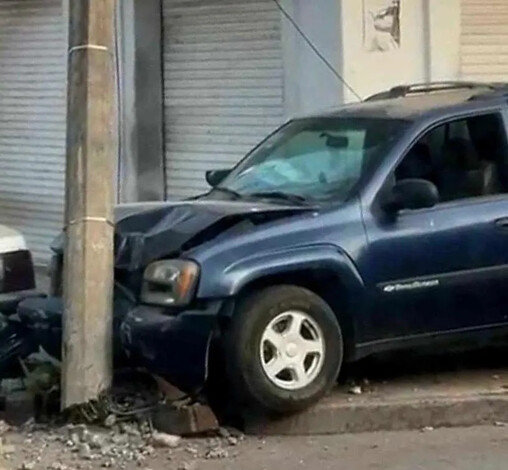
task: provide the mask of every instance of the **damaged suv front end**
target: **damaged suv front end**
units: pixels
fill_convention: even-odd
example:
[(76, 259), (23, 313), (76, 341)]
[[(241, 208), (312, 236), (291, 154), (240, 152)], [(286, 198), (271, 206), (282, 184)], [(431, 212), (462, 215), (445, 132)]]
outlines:
[[(126, 286), (136, 297), (136, 306), (125, 314), (120, 330), (122, 345), (131, 365), (146, 368), (152, 373), (163, 377), (185, 392), (195, 391), (205, 383), (208, 373), (208, 361), (212, 338), (217, 331), (219, 319), (230, 315), (233, 307), (233, 298), (219, 296), (204, 296), (198, 294), (200, 283), (207, 274), (203, 272), (199, 257), (200, 248), (222, 238), (227, 238), (234, 234), (245, 233), (262, 223), (280, 218), (302, 210), (274, 205), (210, 200), (201, 200), (170, 205), (130, 217), (119, 223), (117, 233), (117, 269), (123, 278), (134, 280), (134, 284)], [(148, 231), (131, 229), (133, 224), (139, 227), (149, 227)]]
[[(116, 208), (115, 247), (115, 283), (113, 313), (115, 367), (126, 364), (132, 367), (145, 368), (154, 374), (163, 377), (185, 392), (197, 391), (207, 379), (210, 344), (220, 315), (229, 315), (234, 301), (226, 298), (198, 298), (197, 292), (202, 273), (200, 264), (189, 255), (198, 247), (228, 233), (241, 233), (267, 221), (271, 221), (304, 210), (299, 208), (248, 202), (200, 200), (178, 203), (154, 203), (122, 205)], [(48, 298), (26, 300), (18, 308), (19, 317), (34, 333), (38, 343), (51, 355), (59, 359), (61, 354), (63, 302), (62, 292), (63, 252), (64, 238), (62, 234), (51, 246), (54, 253), (51, 265), (51, 292)]]

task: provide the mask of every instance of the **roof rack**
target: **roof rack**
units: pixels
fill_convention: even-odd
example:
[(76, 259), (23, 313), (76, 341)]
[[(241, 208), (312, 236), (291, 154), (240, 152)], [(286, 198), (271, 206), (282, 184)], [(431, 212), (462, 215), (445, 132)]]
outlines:
[(508, 92), (508, 83), (489, 83), (460, 81), (442, 81), (444, 82), (420, 83), (396, 86), (387, 91), (381, 92), (368, 97), (365, 101), (374, 101), (401, 98), (406, 96), (419, 94), (466, 89), (472, 90), (477, 89), (482, 90), (495, 91), (504, 89)]

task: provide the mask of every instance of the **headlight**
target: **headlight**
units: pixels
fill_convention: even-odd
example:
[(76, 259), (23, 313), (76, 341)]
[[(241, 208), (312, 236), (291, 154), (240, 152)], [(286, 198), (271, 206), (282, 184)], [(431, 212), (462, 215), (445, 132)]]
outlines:
[(166, 306), (179, 306), (188, 304), (191, 300), (195, 290), (199, 273), (199, 268), (197, 264), (191, 261), (175, 260), (169, 260), (152, 263), (148, 266), (144, 272), (141, 296), (141, 300), (145, 303)]

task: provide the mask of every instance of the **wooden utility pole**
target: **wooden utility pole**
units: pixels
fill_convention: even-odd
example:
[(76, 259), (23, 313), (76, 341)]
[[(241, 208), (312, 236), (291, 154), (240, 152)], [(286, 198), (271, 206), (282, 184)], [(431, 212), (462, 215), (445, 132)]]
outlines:
[(70, 25), (69, 30), (68, 123), (66, 165), (66, 241), (64, 267), (64, 317), (62, 391), (62, 409), (88, 403), (110, 387), (112, 378), (112, 296), (113, 274), (113, 214), (114, 192), (113, 186), (117, 144), (114, 40), (115, 0), (69, 0)]

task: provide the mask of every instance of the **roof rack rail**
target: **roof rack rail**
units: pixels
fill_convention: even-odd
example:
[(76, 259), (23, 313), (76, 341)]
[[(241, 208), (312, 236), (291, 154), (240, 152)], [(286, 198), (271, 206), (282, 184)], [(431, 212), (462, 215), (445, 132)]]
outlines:
[[(422, 94), (435, 92), (456, 90), (465, 89), (485, 89), (494, 91), (495, 90), (502, 86), (502, 84), (497, 84), (477, 82), (459, 81), (445, 81), (441, 82), (420, 83), (396, 86), (387, 91), (381, 92), (368, 97), (365, 101), (374, 101), (400, 98), (415, 94)], [(506, 83), (504, 86), (508, 87)]]

